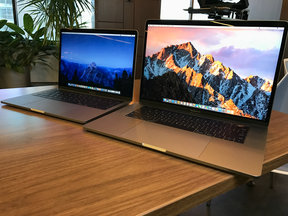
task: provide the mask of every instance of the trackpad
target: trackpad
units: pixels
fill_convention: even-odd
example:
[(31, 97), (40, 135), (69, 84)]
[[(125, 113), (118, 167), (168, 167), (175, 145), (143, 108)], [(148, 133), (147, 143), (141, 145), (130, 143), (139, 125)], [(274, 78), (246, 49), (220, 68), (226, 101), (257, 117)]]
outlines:
[(43, 111), (47, 112), (47, 113), (59, 115), (61, 114), (77, 108), (79, 105), (72, 104), (54, 100), (49, 99), (45, 99), (43, 100), (34, 102), (26, 104), (25, 106)]
[(125, 138), (129, 140), (135, 141), (139, 143), (143, 143), (155, 146), (156, 147), (162, 148), (174, 153), (192, 158), (198, 158), (202, 152), (208, 144), (212, 138), (210, 137), (183, 130), (148, 122), (143, 122), (141, 123), (122, 134), (121, 137)]

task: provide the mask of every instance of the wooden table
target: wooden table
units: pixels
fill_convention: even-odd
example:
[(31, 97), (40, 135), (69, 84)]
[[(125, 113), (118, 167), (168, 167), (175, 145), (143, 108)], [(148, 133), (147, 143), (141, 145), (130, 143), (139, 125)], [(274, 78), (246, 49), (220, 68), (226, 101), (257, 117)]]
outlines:
[[(84, 131), (82, 125), (1, 104), (0, 115), (0, 209), (1, 215), (27, 215), (32, 216), (59, 215), (126, 215), (176, 215), (212, 198), (230, 190), (250, 180), (248, 177), (230, 174), (194, 163), (166, 155), (110, 138)], [(288, 145), (287, 141), (288, 127), (288, 115), (274, 111), (272, 116), (267, 143), (263, 174), (288, 162)], [(0, 90), (0, 100), (36, 91), (52, 88), (51, 86)]]

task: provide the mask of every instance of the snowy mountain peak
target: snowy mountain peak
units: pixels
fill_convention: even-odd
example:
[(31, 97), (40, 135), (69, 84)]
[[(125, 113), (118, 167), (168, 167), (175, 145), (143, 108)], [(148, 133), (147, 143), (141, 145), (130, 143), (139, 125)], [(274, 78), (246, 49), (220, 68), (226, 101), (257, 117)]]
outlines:
[(214, 57), (210, 54), (206, 54), (205, 57), (213, 63), (214, 61)]
[(161, 49), (160, 52), (158, 52), (154, 54), (150, 55), (150, 58), (154, 59), (155, 57), (160, 60), (166, 60), (170, 55), (175, 53), (176, 52), (182, 52), (185, 50), (187, 55), (188, 53), (192, 59), (193, 58), (198, 55), (198, 52), (191, 43), (192, 42), (188, 42), (178, 45), (173, 45), (167, 46)]
[(258, 89), (260, 89), (267, 92), (271, 92), (273, 85), (273, 80), (269, 79), (264, 79), (258, 76), (249, 75), (251, 76), (248, 77), (244, 79), (251, 84), (253, 86)]
[(97, 69), (97, 66), (95, 62), (93, 62), (88, 66), (91, 68), (93, 68)]
[(211, 67), (209, 72), (213, 75), (217, 76), (218, 75), (222, 72), (224, 72), (225, 76), (224, 74), (225, 79), (229, 79), (228, 80), (233, 78), (234, 76), (234, 72), (230, 68), (223, 65), (222, 62), (218, 61), (214, 61)]
[(219, 70), (222, 69), (222, 72), (224, 68), (222, 63), (219, 61), (215, 61), (214, 63), (213, 61), (212, 67), (211, 65), (210, 72), (211, 74), (216, 76), (219, 75)]
[(271, 92), (272, 90), (273, 84), (273, 80), (269, 79), (265, 79), (264, 78), (265, 82), (261, 87), (261, 90), (263, 90), (267, 92)]
[[(176, 48), (180, 50), (181, 49), (185, 50), (192, 54), (193, 54), (193, 51), (196, 50), (192, 44), (190, 43), (192, 42), (186, 42), (188, 43), (179, 44), (181, 45), (176, 45)], [(193, 55), (190, 57), (195, 57)]]
[(181, 68), (177, 67), (175, 63), (173, 54), (171, 54), (167, 59), (165, 65), (167, 68), (171, 69), (177, 73), (181, 70)]

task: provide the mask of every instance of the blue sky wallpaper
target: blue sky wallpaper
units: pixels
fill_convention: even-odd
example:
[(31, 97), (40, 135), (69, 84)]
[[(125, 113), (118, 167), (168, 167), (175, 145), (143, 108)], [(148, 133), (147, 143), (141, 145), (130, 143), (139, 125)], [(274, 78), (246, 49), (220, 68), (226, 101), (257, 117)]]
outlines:
[(103, 67), (116, 68), (132, 68), (133, 64), (133, 59), (134, 45), (135, 37), (125, 37), (106, 35), (96, 35), (98, 34), (91, 35), (67, 34), (63, 34), (61, 43), (61, 58), (68, 61), (83, 64), (90, 64), (93, 62), (95, 62), (97, 66)]

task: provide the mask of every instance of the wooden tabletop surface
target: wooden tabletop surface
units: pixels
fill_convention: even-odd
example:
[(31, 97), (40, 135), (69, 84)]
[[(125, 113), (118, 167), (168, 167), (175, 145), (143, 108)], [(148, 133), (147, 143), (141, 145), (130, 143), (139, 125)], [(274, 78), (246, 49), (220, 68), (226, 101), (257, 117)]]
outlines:
[[(0, 113), (0, 210), (1, 214), (6, 216), (15, 215), (43, 216), (48, 215), (87, 215), (176, 215), (212, 198), (228, 191), (250, 180), (248, 177), (231, 174), (133, 145), (107, 137), (84, 131), (81, 124), (71, 122), (16, 108), (1, 104)], [(267, 142), (267, 146), (263, 170), (263, 174), (288, 162), (288, 145), (286, 136), (288, 131), (288, 115), (273, 111)], [(52, 88), (52, 86), (0, 90), (0, 100), (45, 89)]]

